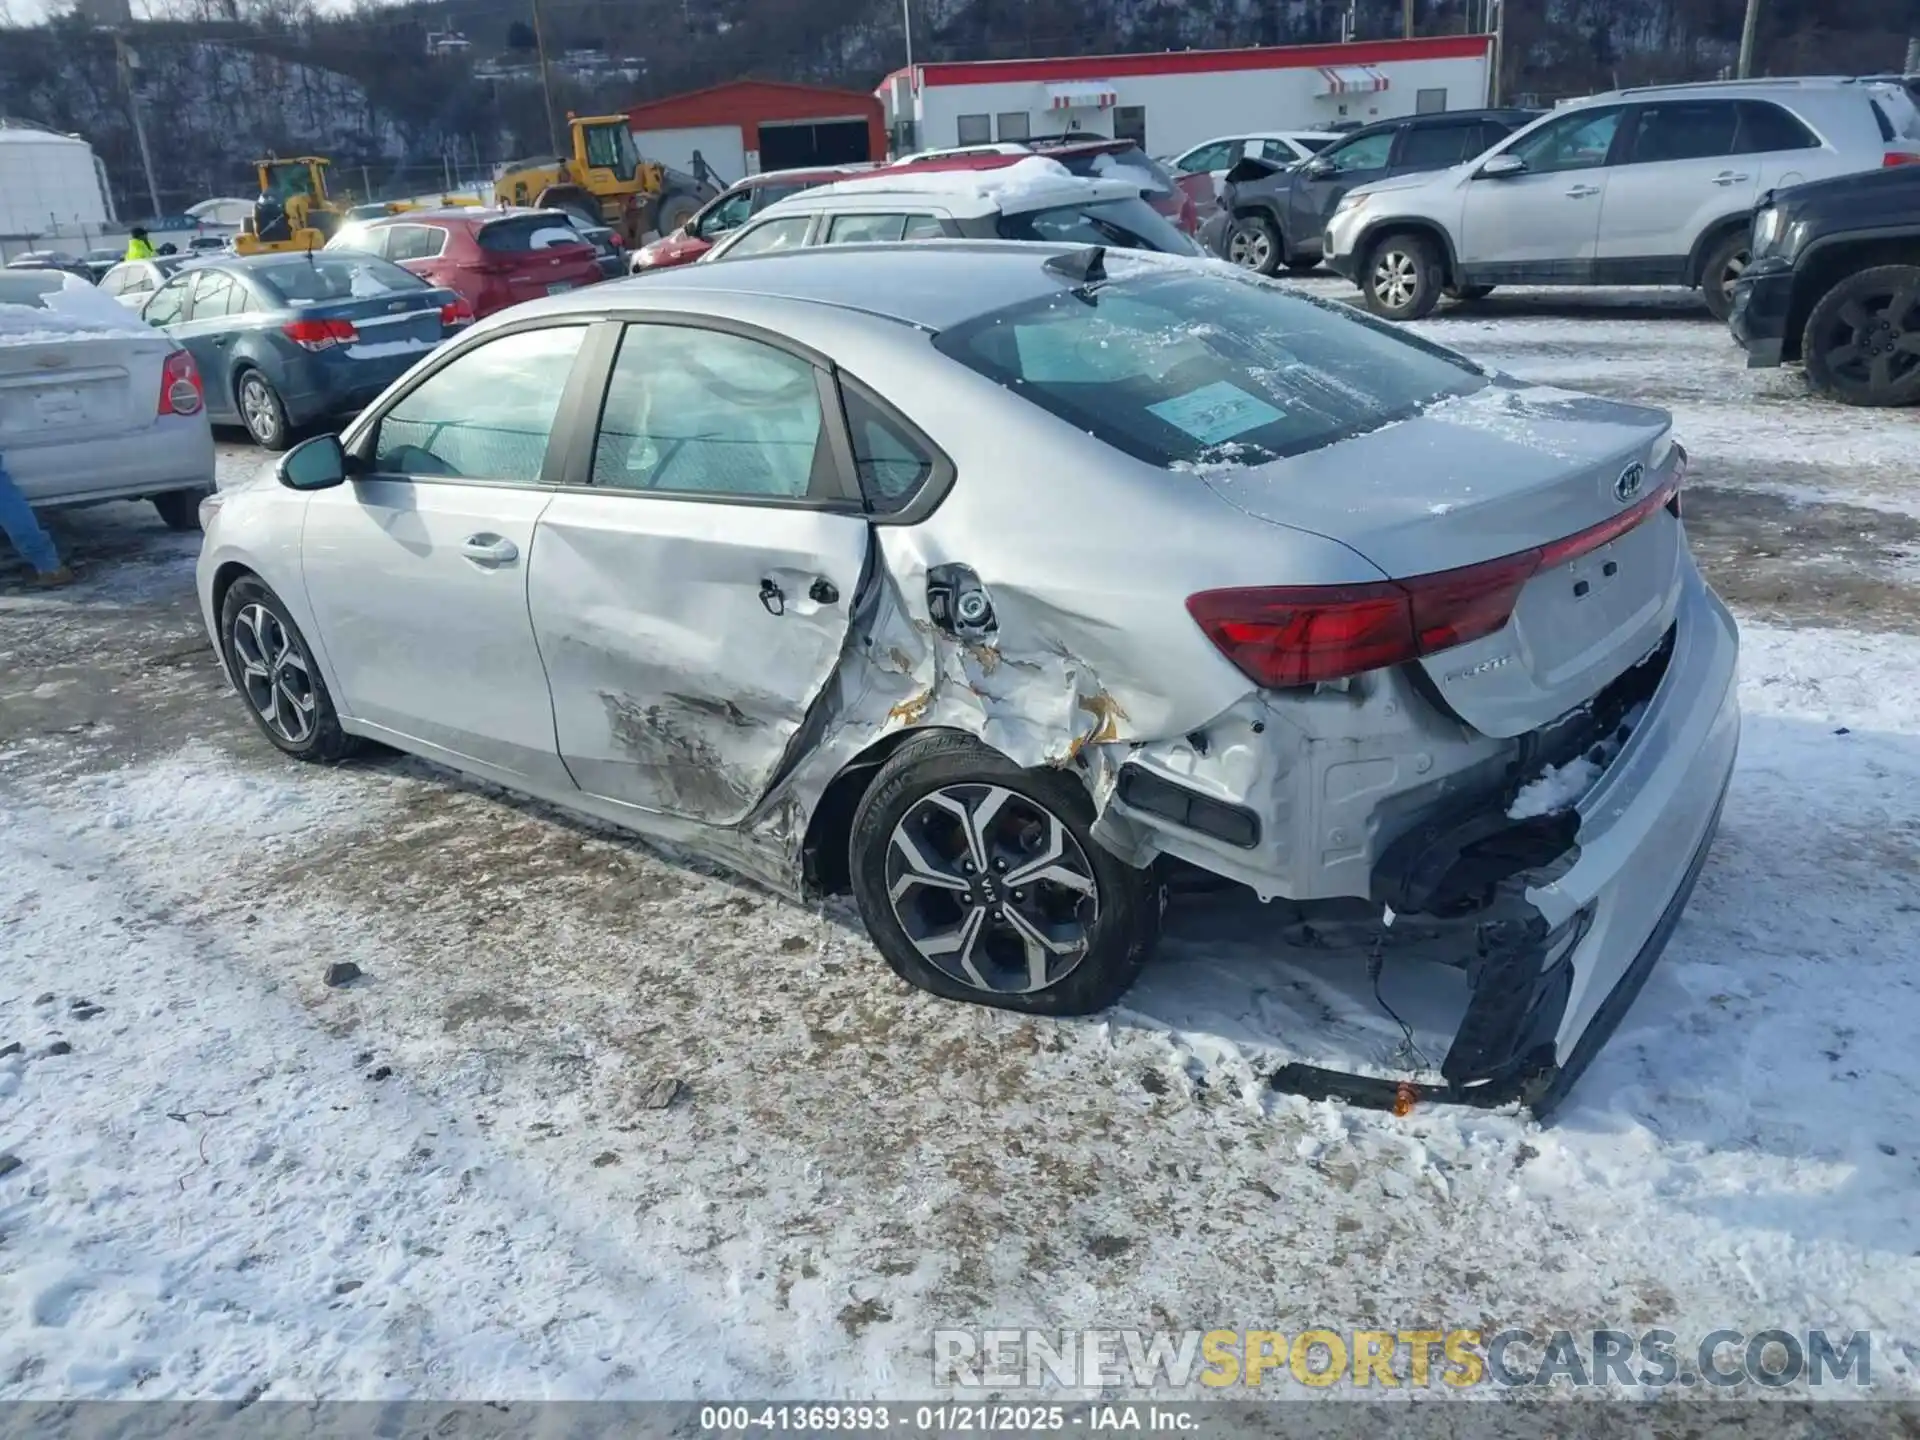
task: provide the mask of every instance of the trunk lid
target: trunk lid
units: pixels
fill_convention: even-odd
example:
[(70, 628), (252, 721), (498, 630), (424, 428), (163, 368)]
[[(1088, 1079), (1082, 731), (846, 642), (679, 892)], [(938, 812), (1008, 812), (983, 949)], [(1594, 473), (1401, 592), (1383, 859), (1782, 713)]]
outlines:
[(176, 346), (163, 335), (95, 326), (50, 312), (8, 307), (7, 324), (0, 324), (0, 455), (11, 449), (121, 434), (150, 425), (156, 416), (164, 358)]
[[(1434, 404), (1416, 416), (1311, 452), (1248, 469), (1207, 468), (1202, 477), (1228, 502), (1256, 517), (1339, 540), (1396, 580), (1427, 575), (1521, 554), (1622, 520), (1673, 478), (1680, 456), (1663, 442), (1670, 425), (1663, 411), (1498, 380), (1482, 390)], [(1653, 648), (1671, 623), (1683, 575), (1686, 539), (1678, 518), (1658, 506), (1630, 530), (1570, 559), (1548, 554), (1519, 592), (1509, 623), (1491, 635), (1427, 655), (1418, 663), (1455, 713), (1485, 734), (1506, 737), (1537, 729), (1584, 703)]]
[(437, 346), (445, 335), (441, 311), (457, 297), (451, 290), (421, 288), (331, 302), (296, 305), (295, 317), (304, 320), (347, 319), (354, 327), (358, 337), (355, 342), (319, 352), (321, 357), (352, 361), (389, 358), (408, 353), (423, 354)]

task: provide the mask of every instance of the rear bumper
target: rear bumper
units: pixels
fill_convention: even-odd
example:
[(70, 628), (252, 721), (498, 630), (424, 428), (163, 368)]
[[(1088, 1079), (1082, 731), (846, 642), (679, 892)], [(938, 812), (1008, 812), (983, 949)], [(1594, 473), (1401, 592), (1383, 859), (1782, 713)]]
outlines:
[(1746, 352), (1748, 368), (1766, 368), (1781, 365), (1786, 347), (1786, 333), (1793, 300), (1794, 276), (1791, 266), (1780, 260), (1762, 261), (1748, 270), (1735, 285), (1733, 307), (1728, 320), (1733, 336)]
[[(1619, 1024), (1672, 936), (1706, 859), (1732, 775), (1738, 744), (1737, 633), (1730, 614), (1694, 571), (1678, 608), (1669, 665), (1617, 758), (1580, 802), (1572, 850), (1524, 889), (1524, 903), (1503, 916), (1507, 938), (1471, 958), (1477, 966), (1469, 1008), (1440, 1070), (1445, 1084), (1411, 1086), (1415, 1095), (1477, 1105), (1525, 1104), (1543, 1119), (1558, 1106)], [(1274, 1088), (1374, 1105), (1392, 1105), (1399, 1089), (1396, 1082), (1306, 1066), (1285, 1066), (1271, 1078)]]
[(215, 488), (215, 453), (210, 427), (203, 413), (192, 417), (159, 416), (151, 426), (123, 435), (59, 444), (9, 448), (4, 456), (7, 469), (31, 505), (45, 506), (149, 495), (190, 488)]

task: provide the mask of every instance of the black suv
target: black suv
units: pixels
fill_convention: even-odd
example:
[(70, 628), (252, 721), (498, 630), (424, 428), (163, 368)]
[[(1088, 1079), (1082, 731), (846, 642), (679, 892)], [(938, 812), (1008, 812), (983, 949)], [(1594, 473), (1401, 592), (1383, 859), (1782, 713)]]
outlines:
[(1906, 164), (1799, 185), (1763, 195), (1754, 213), (1750, 264), (1733, 285), (1732, 332), (1747, 352), (1748, 367), (1767, 367), (1799, 359), (1814, 389), (1851, 405), (1882, 406), (1920, 404), (1920, 164)]
[(1285, 167), (1253, 157), (1244, 158), (1226, 174), (1218, 215), (1207, 224), (1200, 237), (1209, 250), (1237, 264), (1271, 276), (1282, 264), (1293, 270), (1309, 270), (1320, 262), (1326, 224), (1338, 200), (1356, 186), (1404, 174), (1440, 170), (1473, 158), (1537, 117), (1540, 112), (1518, 109), (1437, 111), (1381, 121), (1359, 128), (1308, 159)]

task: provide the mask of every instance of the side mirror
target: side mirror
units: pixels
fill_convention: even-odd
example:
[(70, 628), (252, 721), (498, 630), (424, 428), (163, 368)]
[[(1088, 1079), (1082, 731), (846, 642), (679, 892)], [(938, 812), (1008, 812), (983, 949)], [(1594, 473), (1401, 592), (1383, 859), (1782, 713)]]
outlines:
[(297, 491), (317, 491), (344, 484), (348, 471), (347, 458), (337, 434), (324, 434), (304, 441), (287, 452), (276, 466), (276, 474), (280, 484)]
[(1314, 156), (1303, 163), (1303, 168), (1306, 174), (1315, 179), (1325, 179), (1337, 173), (1338, 167), (1333, 161), (1321, 156)]
[(1503, 153), (1492, 157), (1481, 166), (1478, 172), (1479, 178), (1510, 178), (1526, 172), (1528, 164), (1520, 157), (1507, 153)]

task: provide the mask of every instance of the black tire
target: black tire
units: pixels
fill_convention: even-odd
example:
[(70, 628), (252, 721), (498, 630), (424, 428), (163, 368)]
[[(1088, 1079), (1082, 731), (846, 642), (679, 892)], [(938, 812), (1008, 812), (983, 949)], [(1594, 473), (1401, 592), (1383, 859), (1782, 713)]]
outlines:
[(249, 368), (241, 372), (235, 381), (236, 404), (244, 426), (255, 443), (265, 450), (276, 452), (286, 450), (291, 442), (291, 429), (284, 405), (271, 383), (259, 370)]
[(1311, 258), (1300, 256), (1288, 256), (1283, 262), (1289, 271), (1295, 273), (1308, 273), (1320, 267), (1320, 261), (1317, 257)]
[(202, 499), (211, 492), (206, 489), (197, 487), (166, 492), (150, 497), (159, 517), (170, 530), (191, 532), (200, 530), (199, 506)]
[(661, 236), (671, 234), (682, 227), (699, 209), (703, 202), (698, 195), (689, 192), (678, 191), (667, 193), (660, 198), (654, 222)]
[(1802, 358), (1809, 381), (1821, 393), (1850, 405), (1882, 407), (1920, 404), (1920, 265), (1888, 265), (1857, 272), (1832, 287), (1814, 304), (1802, 337)]
[(1447, 298), (1460, 302), (1474, 302), (1485, 298), (1497, 288), (1492, 285), (1474, 285), (1464, 286), (1450, 285), (1445, 287), (1444, 293)]
[[(893, 971), (909, 983), (942, 997), (1033, 1014), (1064, 1016), (1094, 1013), (1114, 1003), (1133, 983), (1158, 938), (1160, 905), (1151, 875), (1128, 866), (1091, 839), (1093, 807), (1081, 783), (1063, 770), (1024, 770), (967, 734), (940, 731), (910, 740), (881, 767), (856, 810), (850, 833), (849, 862), (854, 894), (869, 932)], [(951, 972), (932, 962), (908, 933), (903, 914), (933, 943), (949, 930), (957, 948)], [(891, 892), (909, 872), (935, 876), (938, 883), (909, 888), (897, 909)], [(1047, 946), (1029, 944), (1008, 917), (1017, 915), (1039, 939), (1035, 916), (1047, 927)], [(1051, 856), (1059, 860), (1020, 888), (998, 888)], [(903, 837), (923, 863), (910, 865), (894, 842), (904, 823)], [(976, 817), (993, 805), (988, 822), (961, 824), (954, 804)], [(1040, 955), (1042, 982), (1033, 987), (1030, 956)], [(974, 864), (969, 834), (977, 836), (985, 865)], [(969, 966), (982, 985), (960, 973)]]
[(1729, 318), (1733, 304), (1732, 282), (1745, 270), (1750, 258), (1750, 237), (1747, 230), (1739, 229), (1722, 238), (1708, 251), (1702, 265), (1700, 287), (1703, 300), (1715, 319), (1724, 322)]
[(1249, 215), (1235, 219), (1229, 229), (1224, 248), (1225, 258), (1232, 263), (1265, 276), (1272, 276), (1283, 262), (1285, 255), (1284, 241), (1276, 225), (1267, 216)]
[[(221, 649), (229, 674), (258, 729), (282, 752), (308, 762), (334, 763), (353, 755), (361, 742), (343, 731), (316, 660), (280, 598), (263, 582), (251, 574), (234, 582), (223, 599), (220, 618)], [(267, 706), (272, 705), (277, 721), (267, 719)]]
[(1444, 281), (1441, 259), (1432, 240), (1418, 233), (1404, 231), (1383, 236), (1370, 247), (1360, 273), (1363, 302), (1371, 314), (1397, 321), (1419, 320), (1431, 314), (1441, 299)]

